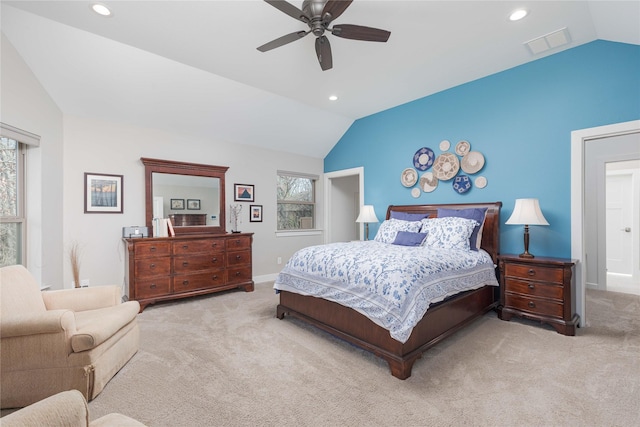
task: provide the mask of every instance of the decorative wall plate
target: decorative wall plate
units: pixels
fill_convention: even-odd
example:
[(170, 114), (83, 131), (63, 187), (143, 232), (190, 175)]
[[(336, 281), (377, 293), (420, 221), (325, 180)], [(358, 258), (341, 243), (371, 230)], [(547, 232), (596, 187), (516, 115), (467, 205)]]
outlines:
[(404, 169), (401, 175), (401, 180), (402, 184), (406, 187), (412, 187), (416, 183), (418, 179), (418, 175), (417, 171), (413, 168), (408, 168)]
[(461, 162), (461, 167), (463, 171), (469, 174), (474, 174), (481, 170), (484, 165), (485, 161), (484, 155), (477, 151), (469, 151), (463, 158)]
[(458, 175), (460, 176), (456, 176), (453, 182), (453, 188), (457, 193), (461, 194), (465, 193), (471, 189), (472, 183), (471, 185), (471, 180), (468, 176), (464, 175)]
[(475, 179), (475, 184), (476, 188), (485, 188), (487, 184), (487, 180), (486, 177), (482, 176), (480, 176)]
[(416, 187), (411, 190), (411, 194), (414, 198), (418, 198), (419, 197), (421, 193), (419, 188)]
[(464, 140), (457, 142), (455, 149), (456, 154), (460, 156), (464, 156), (469, 152), (471, 147), (469, 142), (465, 140)]
[(440, 150), (444, 152), (445, 151), (449, 150), (450, 146), (450, 141), (448, 140), (444, 140), (440, 142), (439, 146)]
[(430, 168), (433, 164), (435, 157), (434, 151), (427, 147), (423, 147), (414, 154), (413, 159), (413, 164), (415, 168), (421, 171), (424, 171)]
[(450, 153), (443, 153), (437, 157), (434, 163), (433, 168), (433, 172), (435, 177), (440, 180), (445, 181), (449, 180), (455, 176), (459, 170), (460, 166), (458, 158), (454, 154)]
[(427, 193), (434, 191), (438, 185), (438, 180), (432, 172), (426, 172), (421, 176), (419, 181), (419, 185), (422, 190)]

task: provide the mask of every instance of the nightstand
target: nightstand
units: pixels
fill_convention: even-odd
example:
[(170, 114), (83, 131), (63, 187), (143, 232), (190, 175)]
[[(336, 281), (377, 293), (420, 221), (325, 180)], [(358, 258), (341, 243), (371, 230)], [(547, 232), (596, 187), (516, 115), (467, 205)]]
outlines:
[(567, 259), (542, 257), (530, 258), (522, 258), (517, 255), (499, 255), (500, 283), (500, 304), (498, 308), (498, 318), (509, 321), (513, 315), (546, 323), (553, 327), (558, 333), (573, 336), (580, 317), (575, 312), (575, 280), (573, 272), (575, 261)]

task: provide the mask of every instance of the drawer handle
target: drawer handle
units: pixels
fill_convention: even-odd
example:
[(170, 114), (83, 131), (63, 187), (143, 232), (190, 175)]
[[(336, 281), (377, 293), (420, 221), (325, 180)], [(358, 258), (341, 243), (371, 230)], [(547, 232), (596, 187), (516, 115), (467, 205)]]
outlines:
[(216, 241), (214, 244), (213, 242), (211, 246), (214, 248), (216, 248), (218, 244)]
[(155, 263), (151, 263), (150, 266), (151, 270), (152, 269), (156, 267), (156, 264)]
[(530, 283), (529, 285), (528, 283), (528, 288), (532, 290), (535, 288), (535, 285)]
[(237, 241), (236, 239), (236, 244), (240, 244), (241, 241), (238, 239)]
[(217, 275), (213, 275), (212, 278), (212, 280), (217, 280), (218, 278), (218, 276)]
[(241, 260), (242, 256), (241, 258), (241, 255), (236, 255), (236, 260)]
[(529, 269), (528, 274), (530, 276), (534, 276), (535, 274), (535, 270), (533, 269)]
[(182, 284), (186, 286), (187, 285), (189, 284), (189, 281), (187, 280), (183, 280)]
[(154, 283), (150, 285), (150, 289), (155, 289), (157, 287), (155, 283)]
[(240, 276), (241, 274), (240, 270), (239, 272), (238, 270), (235, 274), (235, 276)]
[(529, 300), (528, 305), (530, 308), (535, 308), (535, 303), (531, 301), (530, 302)]
[(189, 266), (187, 265), (190, 264), (186, 261), (185, 261), (182, 263), (183, 267)]
[(151, 252), (156, 251), (156, 247), (155, 246), (151, 246), (153, 247), (150, 247), (150, 250)]
[(212, 263), (216, 263), (218, 261), (217, 257), (213, 257), (215, 258), (212, 258)]
[(186, 245), (183, 245), (182, 248), (186, 250), (187, 248), (188, 250), (188, 245), (184, 244)]

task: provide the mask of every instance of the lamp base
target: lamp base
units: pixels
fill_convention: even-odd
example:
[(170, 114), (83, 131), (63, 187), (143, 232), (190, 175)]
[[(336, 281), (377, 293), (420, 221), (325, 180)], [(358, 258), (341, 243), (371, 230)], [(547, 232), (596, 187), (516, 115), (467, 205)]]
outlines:
[(524, 252), (518, 256), (521, 258), (534, 258), (534, 255), (529, 253), (529, 226), (525, 224), (524, 231)]
[(527, 252), (524, 252), (519, 255), (520, 258), (534, 258), (534, 255)]

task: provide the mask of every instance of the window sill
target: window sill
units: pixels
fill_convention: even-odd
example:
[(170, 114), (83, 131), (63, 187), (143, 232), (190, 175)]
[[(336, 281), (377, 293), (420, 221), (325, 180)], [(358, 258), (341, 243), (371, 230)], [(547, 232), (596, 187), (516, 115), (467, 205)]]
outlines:
[(316, 229), (305, 229), (303, 230), (292, 230), (280, 231), (276, 231), (276, 237), (292, 237), (305, 236), (322, 235), (324, 230)]

